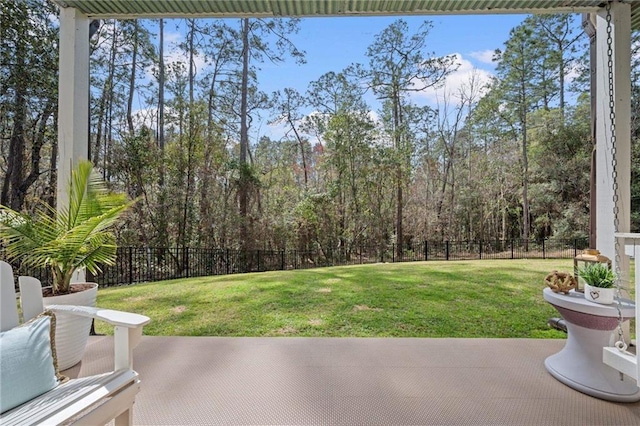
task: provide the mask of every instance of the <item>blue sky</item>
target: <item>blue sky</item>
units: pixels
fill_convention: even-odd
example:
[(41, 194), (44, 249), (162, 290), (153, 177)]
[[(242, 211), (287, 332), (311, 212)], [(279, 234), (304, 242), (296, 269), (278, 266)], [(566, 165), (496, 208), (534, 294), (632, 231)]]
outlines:
[[(427, 40), (427, 51), (438, 56), (457, 54), (460, 65), (459, 70), (447, 78), (446, 90), (453, 94), (463, 84), (467, 84), (472, 73), (477, 73), (481, 81), (485, 81), (495, 72), (495, 64), (490, 61), (495, 49), (502, 48), (509, 37), (509, 32), (525, 19), (527, 15), (450, 15), (443, 16), (338, 17), (332, 18), (305, 18), (300, 20), (300, 31), (290, 37), (297, 47), (306, 52), (306, 64), (298, 65), (290, 58), (279, 64), (269, 62), (259, 63), (258, 81), (260, 90), (269, 93), (291, 87), (304, 94), (309, 83), (329, 71), (339, 72), (354, 62), (367, 64), (366, 50), (377, 35), (397, 19), (403, 19), (408, 23), (410, 34), (414, 34), (424, 20), (432, 21), (433, 26)], [(252, 122), (251, 137), (256, 142), (263, 134), (277, 140), (285, 134), (279, 126), (267, 124), (271, 117), (265, 112), (261, 118), (255, 117)], [(184, 40), (185, 29), (182, 21), (167, 22), (165, 37), (167, 51), (171, 52), (174, 45)], [(436, 95), (435, 91), (414, 95), (414, 101), (419, 104), (436, 106), (436, 96), (441, 96), (442, 89)], [(166, 53), (165, 61), (179, 60), (184, 62), (186, 58), (176, 57), (173, 49), (174, 54)], [(198, 72), (205, 69), (204, 58), (196, 59)], [(373, 111), (377, 109), (373, 95), (367, 98)]]
[(357, 17), (325, 18), (308, 18), (301, 21), (300, 32), (293, 37), (297, 47), (306, 51), (307, 64), (300, 66), (290, 60), (283, 64), (274, 65), (267, 63), (261, 64), (260, 83), (261, 89), (268, 92), (280, 89), (285, 85), (304, 91), (308, 83), (330, 71), (338, 72), (354, 62), (367, 63), (366, 49), (373, 41), (375, 36), (397, 19), (402, 18), (409, 24), (411, 32), (415, 32), (425, 19), (429, 20), (434, 24), (428, 39), (428, 50), (439, 56), (458, 53), (475, 67), (493, 72), (494, 66), (489, 62), (480, 58), (487, 53), (502, 47), (509, 35), (509, 31), (524, 20), (525, 15), (464, 15), (460, 16)]
[[(409, 24), (410, 34), (415, 33), (424, 20), (429, 20), (434, 24), (427, 40), (427, 52), (440, 56), (457, 54), (460, 65), (459, 70), (447, 79), (447, 91), (454, 92), (462, 85), (467, 83), (472, 72), (479, 72), (480, 79), (488, 79), (495, 69), (495, 64), (490, 61), (495, 49), (502, 48), (507, 40), (511, 29), (518, 25), (525, 19), (527, 15), (460, 15), (458, 16), (418, 16), (311, 18), (301, 20), (299, 33), (291, 37), (298, 48), (306, 51), (306, 64), (298, 65), (291, 59), (279, 64), (265, 63), (260, 64), (259, 81), (260, 89), (268, 93), (288, 87), (293, 87), (303, 94), (306, 90), (308, 83), (317, 79), (326, 72), (332, 71), (339, 72), (356, 61), (367, 65), (366, 49), (374, 41), (374, 37), (396, 20), (402, 18)], [(275, 139), (282, 137), (284, 132), (276, 126), (268, 126), (266, 116), (259, 120), (254, 120), (254, 129)], [(436, 106), (435, 92), (413, 95), (416, 103)], [(377, 107), (371, 94), (367, 99), (375, 111)]]

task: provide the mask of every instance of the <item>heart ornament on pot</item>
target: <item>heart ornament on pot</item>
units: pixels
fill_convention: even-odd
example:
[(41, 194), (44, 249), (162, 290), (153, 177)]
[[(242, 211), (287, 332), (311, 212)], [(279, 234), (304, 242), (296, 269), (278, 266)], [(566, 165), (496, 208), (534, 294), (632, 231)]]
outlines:
[(585, 284), (585, 290), (584, 295), (585, 299), (591, 302), (602, 304), (613, 304), (615, 297), (615, 288), (601, 288), (590, 286), (589, 284)]

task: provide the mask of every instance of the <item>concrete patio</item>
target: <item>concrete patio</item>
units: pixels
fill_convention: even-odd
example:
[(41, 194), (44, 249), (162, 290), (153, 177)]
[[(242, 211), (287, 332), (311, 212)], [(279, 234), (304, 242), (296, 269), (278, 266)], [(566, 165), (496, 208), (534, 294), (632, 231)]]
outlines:
[[(640, 425), (640, 403), (626, 404), (605, 402), (572, 390), (553, 378), (544, 368), (543, 359), (563, 348), (564, 340), (501, 339), (308, 338), (144, 337), (134, 354), (134, 368), (141, 374), (142, 388), (134, 409), (134, 423), (141, 425), (582, 425)], [(83, 363), (65, 372), (72, 377), (89, 375), (110, 370), (113, 360), (113, 341), (111, 337), (91, 337)]]

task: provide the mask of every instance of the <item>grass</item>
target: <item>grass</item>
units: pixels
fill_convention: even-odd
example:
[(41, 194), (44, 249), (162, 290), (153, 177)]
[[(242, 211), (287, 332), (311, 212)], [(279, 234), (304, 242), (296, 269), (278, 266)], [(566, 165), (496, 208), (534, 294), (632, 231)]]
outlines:
[[(543, 278), (552, 269), (572, 271), (572, 260), (485, 260), (481, 261), (427, 262), (365, 265), (183, 279), (99, 290), (98, 306), (141, 313), (151, 317), (152, 321), (145, 329), (145, 335), (170, 336), (311, 336), (342, 337), (455, 337), (510, 338), (564, 338), (565, 334), (549, 328), (546, 320), (559, 314), (542, 298)], [(99, 325), (98, 332), (110, 332), (106, 326)]]

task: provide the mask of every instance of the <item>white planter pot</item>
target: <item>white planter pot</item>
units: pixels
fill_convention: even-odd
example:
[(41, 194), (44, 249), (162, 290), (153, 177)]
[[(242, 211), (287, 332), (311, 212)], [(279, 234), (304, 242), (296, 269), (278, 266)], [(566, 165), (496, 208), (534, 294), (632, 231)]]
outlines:
[[(89, 335), (92, 319), (60, 313), (56, 313), (56, 329), (55, 342), (59, 369), (62, 370), (68, 369), (78, 363), (82, 358)], [(98, 287), (97, 283), (87, 283), (92, 285), (92, 288), (81, 292), (49, 297), (45, 297), (43, 301), (45, 307), (52, 305), (74, 305), (95, 307)]]
[(615, 297), (615, 288), (602, 288), (590, 286), (589, 284), (585, 284), (585, 288), (584, 292), (586, 300), (601, 304), (613, 304)]

